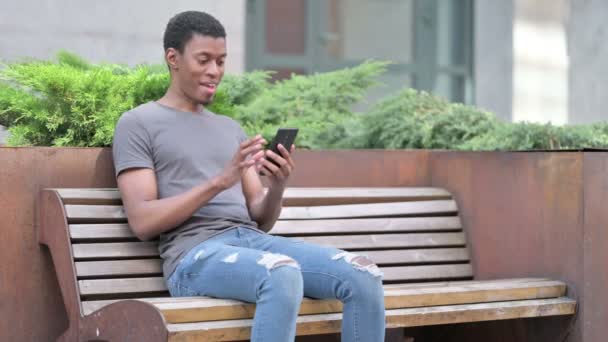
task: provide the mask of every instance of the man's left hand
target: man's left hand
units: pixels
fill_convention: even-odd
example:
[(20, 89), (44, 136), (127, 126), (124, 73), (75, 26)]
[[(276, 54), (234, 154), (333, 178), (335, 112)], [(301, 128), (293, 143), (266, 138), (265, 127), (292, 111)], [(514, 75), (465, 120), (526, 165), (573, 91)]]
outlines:
[[(279, 144), (278, 148), (280, 155), (268, 150), (265, 153), (265, 158), (260, 159), (259, 169), (262, 174), (268, 177), (271, 187), (279, 186), (284, 188), (288, 179), (295, 168), (295, 164), (291, 156), (295, 150), (295, 146), (291, 145), (290, 152), (283, 145)], [(273, 160), (277, 165), (273, 164), (270, 160)]]

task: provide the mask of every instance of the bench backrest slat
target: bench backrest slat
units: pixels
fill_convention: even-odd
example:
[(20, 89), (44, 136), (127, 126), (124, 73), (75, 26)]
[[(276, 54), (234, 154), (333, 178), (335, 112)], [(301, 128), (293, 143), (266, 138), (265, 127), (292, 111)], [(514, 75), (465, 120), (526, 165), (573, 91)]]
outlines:
[[(319, 235), (358, 233), (362, 234), (379, 232), (384, 233), (415, 232), (442, 231), (457, 231), (462, 229), (459, 217), (455, 216), (441, 216), (437, 217), (412, 217), (380, 218), (312, 220), (279, 220), (272, 229), (271, 234), (290, 236), (309, 235)], [(102, 240), (127, 240), (135, 238), (127, 223), (118, 223), (114, 224), (70, 224), (70, 235), (73, 241)]]
[[(75, 262), (78, 279), (113, 276), (114, 277), (156, 275), (160, 276), (162, 271), (162, 263), (160, 258), (149, 258), (147, 259), (132, 259), (110, 260), (78, 261)], [(369, 257), (382, 268), (385, 266), (389, 266), (409, 264), (424, 264), (448, 262), (468, 262), (468, 256), (466, 248), (446, 248), (442, 249), (424, 249), (402, 250), (385, 250), (365, 251), (361, 252)]]

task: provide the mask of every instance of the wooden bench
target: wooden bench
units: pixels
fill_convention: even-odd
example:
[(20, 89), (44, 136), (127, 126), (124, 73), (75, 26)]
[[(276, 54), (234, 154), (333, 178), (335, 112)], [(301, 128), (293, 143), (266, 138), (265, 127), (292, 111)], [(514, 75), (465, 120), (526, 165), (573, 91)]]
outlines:
[[(455, 201), (449, 192), (436, 188), (291, 188), (286, 190), (283, 211), (271, 234), (286, 236), (366, 254), (378, 264), (384, 273), (387, 328), (392, 328), (574, 314), (576, 302), (566, 296), (566, 285), (562, 282), (539, 278), (475, 281), (466, 238)], [(161, 274), (161, 263), (155, 242), (139, 242), (130, 231), (117, 189), (48, 189), (41, 192), (39, 207), (39, 242), (49, 247), (69, 318), (69, 329), (62, 335), (63, 340), (191, 341), (234, 340), (248, 340), (255, 306), (249, 303), (203, 297), (170, 298)], [(340, 332), (342, 303), (335, 300), (315, 300), (304, 298), (298, 320), (297, 335), (306, 335)]]

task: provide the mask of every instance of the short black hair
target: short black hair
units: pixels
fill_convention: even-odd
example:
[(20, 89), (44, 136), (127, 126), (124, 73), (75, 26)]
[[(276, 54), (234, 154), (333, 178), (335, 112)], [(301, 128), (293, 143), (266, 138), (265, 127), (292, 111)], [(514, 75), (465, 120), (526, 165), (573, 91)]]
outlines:
[(173, 48), (182, 53), (187, 42), (191, 39), (194, 34), (198, 34), (215, 38), (226, 38), (226, 33), (224, 27), (217, 19), (208, 13), (197, 11), (186, 11), (178, 14), (170, 19), (165, 30), (163, 39), (165, 52), (168, 48)]

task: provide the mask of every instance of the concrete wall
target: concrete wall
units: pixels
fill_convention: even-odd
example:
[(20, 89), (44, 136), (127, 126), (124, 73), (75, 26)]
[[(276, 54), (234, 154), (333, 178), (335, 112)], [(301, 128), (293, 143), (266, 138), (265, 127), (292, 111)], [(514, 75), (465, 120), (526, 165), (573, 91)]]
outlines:
[(569, 85), (570, 89), (569, 122), (576, 123), (587, 123), (600, 120), (608, 120), (608, 66), (608, 0), (570, 0), (570, 22), (568, 30), (569, 38), (568, 50), (571, 64)]
[(568, 124), (568, 109), (569, 91), (568, 87), (569, 61), (567, 50), (567, 21), (569, 0), (514, 0), (513, 42), (513, 104), (512, 121), (551, 122), (555, 124)]
[(503, 119), (513, 121), (551, 122), (555, 124), (581, 124), (608, 120), (608, 99), (604, 96), (608, 91), (608, 31), (605, 25), (608, 14), (608, 2), (603, 0), (483, 0), (475, 3), (475, 103), (479, 106), (494, 112)]
[(514, 9), (512, 1), (498, 0), (475, 1), (474, 44), (474, 80), (475, 104), (485, 109), (495, 113), (504, 120), (510, 121), (512, 112), (512, 99), (513, 81), (512, 77), (513, 59), (513, 40), (512, 33), (513, 13)]
[(22, 0), (18, 1), (0, 1), (0, 58), (4, 60), (14, 60), (29, 57), (45, 59), (52, 58), (59, 49), (67, 49), (95, 62), (108, 61), (133, 65), (144, 62), (149, 63), (163, 63), (162, 36), (167, 22), (174, 14), (186, 10), (202, 10), (217, 16), (227, 29), (229, 58), (227, 62), (227, 71), (236, 73), (244, 71), (244, 48), (245, 0), (218, 1), (212, 0), (192, 0), (158, 1), (135, 0), (125, 1), (116, 0), (94, 1), (66, 0), (43, 1), (33, 0)]

